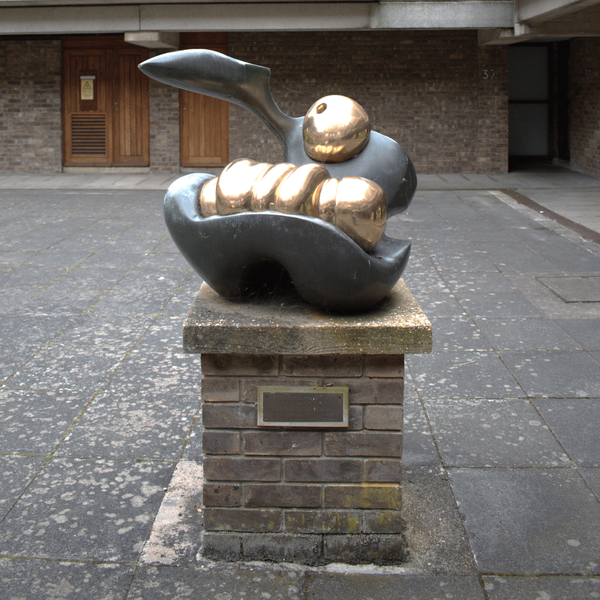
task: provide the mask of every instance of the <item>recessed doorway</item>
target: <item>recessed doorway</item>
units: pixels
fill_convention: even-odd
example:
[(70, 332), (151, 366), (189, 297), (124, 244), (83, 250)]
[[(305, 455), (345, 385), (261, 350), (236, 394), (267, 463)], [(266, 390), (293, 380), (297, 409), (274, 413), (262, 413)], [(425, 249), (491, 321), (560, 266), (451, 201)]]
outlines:
[(148, 80), (138, 69), (138, 65), (148, 57), (147, 49), (125, 43), (120, 36), (99, 36), (87, 38), (68, 38), (63, 41), (63, 155), (64, 167), (99, 166), (149, 166), (149, 103)]

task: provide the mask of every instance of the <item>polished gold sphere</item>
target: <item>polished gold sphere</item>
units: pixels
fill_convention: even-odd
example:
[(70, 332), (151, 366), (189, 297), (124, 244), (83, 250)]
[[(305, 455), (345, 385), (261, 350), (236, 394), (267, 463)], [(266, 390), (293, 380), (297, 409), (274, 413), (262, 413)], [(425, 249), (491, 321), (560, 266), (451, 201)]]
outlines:
[(308, 110), (303, 123), (302, 132), (305, 151), (310, 158), (321, 163), (339, 163), (351, 159), (360, 153), (368, 143), (371, 129), (370, 120), (366, 112), (357, 102), (344, 96), (332, 95), (320, 99)]

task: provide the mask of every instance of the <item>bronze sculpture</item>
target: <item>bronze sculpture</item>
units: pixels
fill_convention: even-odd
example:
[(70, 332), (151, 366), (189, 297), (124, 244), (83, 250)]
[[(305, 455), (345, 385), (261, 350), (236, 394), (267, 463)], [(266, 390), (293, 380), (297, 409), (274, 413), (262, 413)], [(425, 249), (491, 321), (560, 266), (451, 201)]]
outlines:
[(276, 106), (269, 89), (270, 70), (207, 50), (187, 50), (161, 55), (139, 65), (144, 73), (166, 84), (234, 102), (256, 115), (276, 137), (284, 150), (284, 163), (275, 166), (242, 159), (227, 166), (218, 178), (202, 173), (179, 178), (170, 188), (165, 198), (165, 218), (172, 237), (187, 260), (211, 287), (228, 298), (249, 298), (261, 287), (275, 286), (282, 273), (289, 275), (297, 291), (307, 302), (321, 308), (338, 311), (362, 311), (381, 301), (400, 278), (410, 254), (410, 243), (383, 235), (386, 217), (406, 209), (416, 190), (416, 175), (410, 158), (396, 142), (372, 130), (366, 112), (356, 102), (341, 96), (329, 96), (316, 101), (304, 117), (291, 118)]

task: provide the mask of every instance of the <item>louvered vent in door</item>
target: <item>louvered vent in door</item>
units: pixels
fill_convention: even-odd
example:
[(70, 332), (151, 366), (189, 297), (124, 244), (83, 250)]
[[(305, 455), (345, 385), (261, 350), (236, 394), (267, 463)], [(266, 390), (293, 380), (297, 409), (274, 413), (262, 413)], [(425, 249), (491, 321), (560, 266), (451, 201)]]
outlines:
[(71, 156), (106, 156), (107, 152), (107, 147), (106, 114), (100, 113), (71, 113)]

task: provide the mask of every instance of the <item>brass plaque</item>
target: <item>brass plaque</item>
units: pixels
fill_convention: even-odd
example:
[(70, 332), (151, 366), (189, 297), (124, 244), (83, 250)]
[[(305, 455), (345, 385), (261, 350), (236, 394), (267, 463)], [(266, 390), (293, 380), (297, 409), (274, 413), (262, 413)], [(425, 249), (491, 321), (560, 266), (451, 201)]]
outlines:
[(258, 386), (258, 426), (288, 427), (333, 428), (348, 428), (349, 387), (314, 387)]

